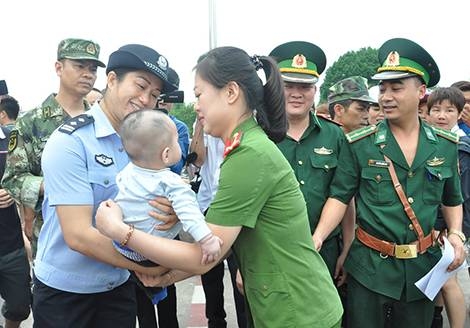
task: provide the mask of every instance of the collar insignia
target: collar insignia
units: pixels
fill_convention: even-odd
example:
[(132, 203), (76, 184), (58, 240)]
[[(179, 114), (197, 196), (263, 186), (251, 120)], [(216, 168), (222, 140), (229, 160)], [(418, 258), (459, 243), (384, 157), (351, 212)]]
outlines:
[(328, 149), (324, 147), (320, 147), (322, 148), (314, 148), (314, 153), (321, 155), (329, 155), (333, 153), (333, 150), (332, 149)]
[(107, 167), (113, 164), (114, 164), (114, 162), (112, 158), (107, 156), (103, 154), (98, 154), (100, 155), (95, 155), (95, 161), (99, 164), (105, 167)]
[(385, 62), (384, 66), (399, 66), (400, 64), (400, 56), (398, 52), (396, 51), (391, 51), (388, 55)]
[(232, 151), (240, 145), (241, 135), (242, 137), (242, 132), (240, 131), (238, 132), (236, 132), (231, 140), (229, 138), (225, 143), (224, 154), (224, 158)]
[(429, 160), (426, 161), (427, 165), (432, 166), (438, 166), (442, 165), (445, 161), (445, 158), (440, 158), (434, 157), (433, 159)]
[(295, 68), (307, 68), (307, 63), (306, 58), (305, 56), (301, 54), (297, 54), (297, 55), (293, 57), (292, 63), (291, 66)]

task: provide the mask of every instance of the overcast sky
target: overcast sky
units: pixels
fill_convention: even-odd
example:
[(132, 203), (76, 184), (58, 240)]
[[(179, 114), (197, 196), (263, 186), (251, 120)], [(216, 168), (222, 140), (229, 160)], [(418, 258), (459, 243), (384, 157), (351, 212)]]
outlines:
[[(92, 39), (101, 45), (100, 59), (107, 64), (109, 54), (124, 44), (141, 43), (152, 47), (165, 56), (180, 75), (182, 88), (185, 92), (187, 101), (193, 100), (193, 68), (199, 55), (209, 50), (209, 27), (208, 0), (177, 1), (143, 0), (122, 1), (86, 0), (73, 1), (61, 0), (2, 0), (0, 23), (1, 38), (0, 57), (0, 79), (6, 79), (11, 95), (18, 99), (25, 111), (39, 104), (51, 93), (57, 91), (59, 82), (54, 70), (57, 47), (60, 40), (70, 37)], [(217, 46), (230, 45), (242, 48), (250, 54), (267, 54), (280, 43), (296, 40), (303, 40), (315, 43), (325, 51), (327, 58), (327, 67), (347, 51), (369, 46), (377, 48), (388, 39), (396, 37), (405, 37), (417, 42), (430, 52), (441, 70), (441, 86), (446, 86), (458, 80), (470, 79), (470, 2), (453, 0), (441, 1), (400, 0), (390, 1), (365, 0), (347, 1), (319, 0), (300, 0), (281, 2), (262, 0), (215, 0)], [(99, 67), (96, 87), (103, 88), (105, 81), (105, 70)]]

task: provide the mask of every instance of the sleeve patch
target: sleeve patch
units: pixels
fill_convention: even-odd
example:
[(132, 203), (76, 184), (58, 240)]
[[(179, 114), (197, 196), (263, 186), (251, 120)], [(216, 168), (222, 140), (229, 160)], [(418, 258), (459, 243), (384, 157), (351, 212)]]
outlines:
[(18, 131), (16, 130), (14, 130), (10, 132), (8, 147), (8, 152), (11, 152), (15, 150), (17, 146)]

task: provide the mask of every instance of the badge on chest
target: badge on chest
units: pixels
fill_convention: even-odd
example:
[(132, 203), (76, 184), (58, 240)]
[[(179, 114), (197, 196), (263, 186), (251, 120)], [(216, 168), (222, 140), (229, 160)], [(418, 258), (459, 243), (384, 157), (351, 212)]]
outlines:
[(98, 154), (100, 155), (95, 155), (95, 161), (99, 164), (105, 167), (107, 167), (113, 164), (114, 164), (113, 158), (108, 156), (104, 154)]

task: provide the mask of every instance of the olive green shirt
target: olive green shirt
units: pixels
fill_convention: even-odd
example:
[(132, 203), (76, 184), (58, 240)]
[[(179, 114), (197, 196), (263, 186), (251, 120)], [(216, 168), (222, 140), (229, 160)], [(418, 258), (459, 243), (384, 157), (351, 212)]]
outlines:
[(305, 203), (290, 165), (274, 143), (269, 140), (264, 132), (256, 123), (254, 119), (248, 119), (234, 131), (242, 131), (241, 143), (225, 157), (221, 167), (218, 191), (205, 219), (211, 223), (223, 226), (243, 226), (233, 246), (243, 279), (246, 299), (251, 315), (249, 321), (253, 327), (279, 328), (294, 327), (331, 327), (340, 320), (342, 313), (341, 302), (324, 263), (320, 256), (314, 249), (308, 226), (308, 221)]
[[(16, 201), (26, 206), (40, 211), (42, 201), (42, 197), (39, 197), (40, 186), (43, 180), (41, 166), (41, 157), (45, 144), (52, 132), (69, 118), (68, 114), (62, 108), (55, 98), (56, 94), (52, 94), (39, 106), (29, 111), (17, 120), (15, 128), (10, 136), (9, 151), (7, 158), (5, 172), (2, 181), (2, 185)], [(85, 109), (89, 108), (88, 102), (84, 101)]]
[[(324, 205), (328, 197), (330, 185), (332, 180), (337, 166), (340, 150), (345, 143), (345, 138), (344, 133), (339, 126), (323, 118), (311, 113), (309, 126), (305, 131), (299, 141), (297, 141), (288, 136), (277, 145), (290, 164), (300, 185), (300, 188), (306, 201), (311, 233), (313, 233), (317, 225)], [(333, 235), (339, 234), (339, 229), (335, 229)]]
[[(389, 128), (386, 119), (376, 127), (368, 127), (348, 134), (349, 146), (342, 148), (336, 173), (332, 183), (330, 196), (346, 204), (355, 194), (357, 207), (357, 224), (370, 234), (379, 239), (399, 244), (408, 244), (417, 240), (417, 236), (394, 188), (384, 157), (385, 154), (393, 163), (399, 180), (425, 234), (430, 234), (434, 226), (439, 205), (456, 206), (462, 203), (462, 199), (457, 165), (458, 161), (456, 142), (446, 139), (443, 135), (452, 136), (449, 132), (434, 128), (421, 121), (417, 151), (411, 167), (407, 163), (403, 154)], [(413, 284), (426, 274), (439, 259), (441, 255), (439, 247), (432, 247), (425, 253), (413, 259), (382, 258), (378, 252), (365, 246), (356, 237), (349, 252), (345, 265), (346, 270), (359, 282), (374, 292), (399, 300), (404, 295), (406, 302), (426, 297)]]

